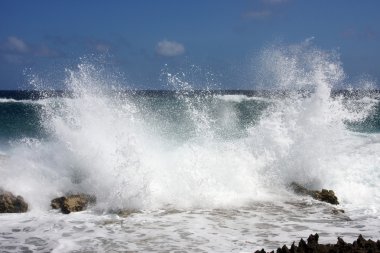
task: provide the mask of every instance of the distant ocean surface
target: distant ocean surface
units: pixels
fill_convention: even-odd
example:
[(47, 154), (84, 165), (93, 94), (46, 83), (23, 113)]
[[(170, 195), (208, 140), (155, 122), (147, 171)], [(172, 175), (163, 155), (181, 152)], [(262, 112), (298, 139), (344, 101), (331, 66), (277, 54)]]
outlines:
[[(59, 104), (63, 104), (68, 100), (73, 99), (73, 92), (65, 91), (20, 91), (0, 90), (0, 139), (8, 142), (13, 139), (22, 137), (29, 138), (40, 138), (49, 136), (49, 131), (45, 127), (41, 117), (46, 105), (54, 103)], [(209, 116), (213, 122), (220, 122), (220, 106), (232, 108), (236, 115), (233, 129), (221, 129), (220, 126), (215, 126), (215, 130), (223, 136), (244, 134), (244, 129), (251, 125), (255, 124), (266, 109), (277, 100), (287, 97), (287, 92), (252, 91), (240, 90), (217, 90), (215, 91), (193, 91), (187, 95), (190, 104), (194, 100), (203, 100), (201, 106), (208, 108), (209, 112)], [(163, 91), (157, 90), (141, 90), (137, 91), (122, 91), (112, 95), (122, 96), (133, 102), (139, 106), (143, 106), (147, 112), (152, 113), (157, 112), (156, 117), (162, 117), (162, 121), (176, 121), (172, 124), (183, 123), (188, 120), (186, 117), (186, 106), (179, 96), (178, 92), (167, 90)], [(380, 132), (380, 106), (376, 104), (380, 96), (380, 91), (375, 90), (367, 91), (357, 90), (353, 91), (341, 90), (331, 92), (333, 97), (343, 97), (343, 103), (348, 104), (356, 103), (358, 107), (366, 103), (374, 105), (370, 113), (358, 121), (345, 121), (346, 127), (354, 131), (366, 133), (373, 133)], [(178, 135), (188, 135), (190, 132), (176, 126), (172, 130), (173, 134)], [(306, 92), (298, 91), (299, 94), (305, 94), (310, 95), (310, 92)], [(185, 123), (182, 128), (188, 128)], [(199, 104), (200, 101), (194, 101)]]
[[(268, 74), (260, 76), (271, 79), (272, 88), (265, 91), (247, 91), (197, 90), (181, 75), (164, 73), (172, 91), (128, 91), (115, 87), (115, 81), (88, 63), (84, 63), (68, 73), (65, 91), (0, 91), (0, 187), (24, 197), (31, 210), (23, 214), (0, 214), (0, 252), (252, 252), (262, 248), (273, 249), (308, 236), (312, 233), (319, 233), (321, 243), (335, 243), (338, 236), (349, 242), (361, 235), (374, 240), (380, 239), (380, 93), (371, 88), (336, 90), (342, 80), (341, 64), (324, 53), (314, 50), (305, 49), (290, 53), (282, 51), (266, 55)], [(86, 211), (65, 215), (50, 209), (50, 201), (69, 192), (78, 192), (96, 195), (97, 204)], [(336, 213), (332, 205), (293, 193), (288, 187), (294, 181), (310, 189), (334, 189), (344, 213)], [(120, 209), (132, 212), (127, 216), (118, 216)]]

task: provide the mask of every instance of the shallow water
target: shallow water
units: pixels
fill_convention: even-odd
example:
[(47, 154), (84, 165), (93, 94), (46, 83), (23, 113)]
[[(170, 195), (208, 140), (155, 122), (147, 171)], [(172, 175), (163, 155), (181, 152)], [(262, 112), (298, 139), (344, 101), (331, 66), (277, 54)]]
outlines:
[(267, 203), (252, 203), (248, 206), (237, 209), (191, 210), (167, 210), (141, 211), (122, 217), (115, 214), (100, 214), (94, 211), (89, 211), (64, 215), (53, 211), (40, 213), (12, 214), (0, 214), (0, 248), (2, 252), (28, 252), (32, 251), (67, 252), (183, 252), (252, 252), (261, 248), (270, 249), (275, 249), (285, 244), (289, 246), (292, 242), (301, 238), (307, 238), (309, 234), (319, 233), (321, 243), (335, 243), (338, 236), (349, 242), (357, 238), (358, 234), (362, 234), (365, 238), (378, 239), (380, 222), (377, 212), (363, 214), (363, 210), (355, 210), (341, 214), (334, 214), (332, 206), (309, 199), (291, 198), (285, 202)]

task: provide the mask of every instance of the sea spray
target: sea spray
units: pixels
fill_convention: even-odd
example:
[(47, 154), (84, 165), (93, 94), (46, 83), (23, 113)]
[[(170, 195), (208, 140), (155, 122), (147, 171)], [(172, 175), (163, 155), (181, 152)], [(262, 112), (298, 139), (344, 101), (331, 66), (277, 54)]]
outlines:
[[(378, 164), (379, 159), (373, 156), (368, 160), (368, 154), (358, 148), (353, 151), (352, 147), (366, 141), (366, 137), (348, 130), (347, 123), (360, 122), (370, 115), (378, 101), (368, 101), (354, 105), (358, 101), (352, 100), (348, 105), (343, 96), (332, 96), (332, 90), (343, 86), (345, 76), (340, 62), (336, 52), (325, 52), (314, 47), (309, 40), (304, 43), (283, 47), (269, 48), (262, 53), (257, 76), (261, 78), (261, 87), (276, 91), (282, 91), (286, 94), (276, 101), (263, 115), (258, 124), (249, 128), (251, 143), (254, 152), (259, 156), (267, 156), (268, 158), (263, 174), (268, 174), (265, 178), (268, 184), (287, 185), (294, 180), (311, 188), (325, 187), (335, 189), (343, 199), (358, 202), (362, 193), (356, 194), (348, 190), (350, 184), (357, 185), (356, 179), (352, 178), (353, 168), (361, 167), (363, 173), (374, 173), (375, 178), (379, 176)], [(373, 160), (365, 167), (360, 166), (358, 161), (349, 157), (354, 153), (357, 157), (365, 156), (365, 161)], [(379, 187), (376, 183), (370, 192), (376, 200), (378, 196), (373, 190)], [(372, 147), (376, 149), (376, 144)], [(366, 201), (371, 201), (365, 197)]]
[[(262, 87), (273, 91), (271, 95), (257, 98), (216, 94), (209, 90), (198, 92), (187, 75), (164, 73), (169, 86), (175, 90), (169, 94), (161, 93), (151, 96), (134, 92), (127, 94), (122, 90), (117, 77), (106, 73), (96, 65), (86, 61), (67, 71), (66, 85), (67, 95), (39, 100), (41, 125), (47, 134), (46, 138), (24, 138), (12, 141), (11, 147), (6, 153), (10, 157), (0, 169), (4, 176), (0, 180), (0, 184), (30, 200), (32, 210), (48, 210), (50, 200), (67, 192), (81, 192), (96, 195), (98, 200), (97, 209), (106, 211), (124, 209), (156, 210), (162, 208), (239, 208), (258, 201), (268, 202), (287, 199), (291, 195), (286, 188), (293, 180), (312, 188), (326, 187), (336, 190), (343, 203), (371, 203), (378, 206), (378, 182), (371, 180), (379, 177), (379, 138), (377, 134), (368, 135), (354, 132), (347, 127), (347, 122), (360, 122), (372, 113), (377, 100), (370, 99), (353, 102), (344, 96), (332, 96), (331, 91), (344, 83), (344, 74), (341, 63), (335, 52), (326, 52), (316, 48), (310, 42), (302, 44), (265, 49), (260, 59), (260, 68), (257, 75), (263, 79)], [(354, 193), (347, 191), (353, 185), (360, 190)], [(365, 193), (373, 197), (362, 198)]]
[[(186, 196), (185, 207), (228, 207), (241, 205), (262, 195), (259, 191), (258, 175), (255, 175), (255, 171), (250, 168), (258, 163), (255, 158), (245, 151), (243, 147), (239, 148), (241, 139), (228, 138), (234, 134), (232, 130), (237, 124), (237, 118), (233, 106), (227, 103), (222, 103), (207, 89), (197, 93), (184, 74), (174, 74), (167, 73), (168, 85), (175, 88), (176, 99), (185, 105), (185, 118), (189, 118), (194, 132), (191, 138), (180, 144), (174, 151), (171, 157), (178, 157), (173, 167), (178, 168), (171, 172), (174, 180), (180, 179), (181, 184), (177, 186), (181, 196)], [(177, 203), (184, 202), (178, 198)], [(180, 196), (173, 196), (174, 200)]]
[(72, 170), (70, 176), (74, 185), (69, 186), (68, 189), (72, 188), (96, 195), (99, 201), (99, 205), (105, 209), (112, 208), (142, 208), (144, 202), (148, 199), (145, 195), (147, 186), (146, 175), (142, 150), (148, 150), (143, 124), (138, 117), (137, 108), (115, 92), (103, 91), (109, 83), (105, 83), (94, 66), (82, 63), (76, 71), (69, 71), (69, 77), (67, 81), (67, 86), (73, 93), (73, 99), (65, 100), (61, 110), (53, 109), (47, 122), (47, 126), (52, 132), (56, 140), (64, 146), (66, 153), (73, 157), (67, 160), (64, 170)]
[[(50, 91), (28, 100), (14, 101), (10, 99), (0, 100), (0, 113), (9, 108), (10, 115), (0, 122), (0, 129), (12, 129), (12, 134), (0, 131), (0, 186), (24, 197), (32, 208), (30, 212), (16, 215), (0, 214), (0, 250), (15, 252), (28, 250), (51, 251), (177, 251), (232, 252), (253, 251), (262, 247), (273, 248), (316, 232), (323, 234), (322, 243), (334, 243), (338, 235), (349, 241), (362, 234), (367, 238), (378, 239), (380, 202), (379, 191), (380, 138), (379, 97), (370, 91), (333, 91), (345, 83), (342, 66), (336, 54), (318, 49), (308, 42), (295, 45), (267, 48), (259, 61), (258, 77), (267, 77), (260, 92), (198, 91), (194, 88), (201, 86), (191, 76), (166, 72), (167, 82), (172, 91), (123, 91), (119, 76), (104, 72), (104, 68), (88, 60), (66, 71), (65, 88), (69, 91), (52, 96)], [(50, 200), (69, 192), (80, 192), (96, 195), (98, 203), (88, 211), (63, 215), (50, 208)], [(336, 192), (345, 214), (337, 212), (330, 205), (302, 196), (294, 195), (287, 187), (292, 180), (312, 188), (331, 188)], [(125, 218), (114, 213), (120, 209), (139, 209)], [(30, 125), (32, 131), (11, 127), (23, 122), (40, 122)]]

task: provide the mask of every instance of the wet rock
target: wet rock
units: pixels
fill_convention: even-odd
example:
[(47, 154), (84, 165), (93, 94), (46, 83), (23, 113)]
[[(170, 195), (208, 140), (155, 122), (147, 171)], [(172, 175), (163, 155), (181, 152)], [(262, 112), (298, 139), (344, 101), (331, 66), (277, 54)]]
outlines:
[(318, 200), (332, 204), (337, 205), (339, 204), (337, 197), (335, 195), (334, 191), (330, 190), (322, 189), (322, 191), (313, 191), (313, 195), (312, 197)]
[[(358, 239), (351, 244), (349, 243), (345, 243), (343, 239), (338, 237), (338, 240), (336, 244), (318, 244), (319, 234), (310, 235), (306, 243), (302, 238), (299, 243), (296, 247), (294, 241), (290, 249), (285, 245), (281, 248), (277, 249), (276, 253), (353, 253), (351, 252), (360, 253), (380, 253), (380, 241), (375, 242), (371, 240), (365, 240), (360, 234)], [(263, 248), (262, 250), (258, 250), (254, 253), (267, 253)], [(271, 253), (275, 253), (272, 250)]]
[(88, 205), (93, 204), (96, 202), (96, 197), (92, 195), (84, 194), (77, 194), (73, 195), (69, 195), (53, 199), (51, 202), (51, 207), (54, 209), (61, 209), (61, 212), (65, 214), (70, 214), (68, 213), (82, 211), (87, 209)]
[(67, 198), (65, 197), (58, 197), (60, 198), (56, 198), (51, 201), (51, 207), (54, 209), (60, 209), (63, 204), (65, 199)]
[(296, 193), (301, 195), (305, 195), (310, 196), (315, 199), (321, 201), (336, 205), (340, 204), (339, 203), (337, 198), (335, 195), (334, 191), (330, 190), (323, 189), (320, 191), (310, 190), (299, 184), (294, 182), (290, 183), (290, 188)]
[(312, 195), (312, 191), (307, 189), (307, 188), (297, 183), (293, 182), (288, 186), (297, 194), (303, 195), (307, 195), (311, 196)]
[(0, 189), (0, 213), (18, 213), (27, 212), (28, 210), (28, 204), (24, 201), (23, 197), (14, 195), (10, 192), (6, 191), (4, 191)]

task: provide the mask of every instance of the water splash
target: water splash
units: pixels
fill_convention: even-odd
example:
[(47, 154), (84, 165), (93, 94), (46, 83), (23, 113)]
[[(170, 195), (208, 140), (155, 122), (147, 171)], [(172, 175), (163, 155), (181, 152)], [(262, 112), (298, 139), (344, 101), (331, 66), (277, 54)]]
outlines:
[[(309, 41), (296, 45), (265, 49), (259, 61), (261, 67), (258, 71), (258, 76), (262, 78), (261, 87), (285, 91), (286, 95), (273, 104), (265, 113), (258, 124), (249, 129), (250, 133), (250, 145), (257, 156), (267, 157), (266, 165), (262, 173), (267, 175), (266, 180), (269, 185), (286, 184), (295, 181), (312, 188), (325, 187), (335, 189), (345, 200), (352, 199), (352, 193), (347, 191), (351, 185), (357, 185), (356, 179), (352, 178), (352, 174), (366, 158), (353, 160), (348, 156), (369, 157), (360, 147), (362, 142), (365, 147), (366, 137), (352, 132), (347, 129), (347, 122), (360, 122), (370, 115), (378, 101), (357, 104), (357, 99), (347, 100), (342, 96), (332, 96), (333, 89), (344, 85), (344, 70), (336, 52), (326, 52), (314, 47)], [(362, 168), (365, 173), (378, 169), (375, 161), (379, 158), (371, 157), (372, 161)], [(377, 200), (376, 187), (375, 186), (369, 190)], [(376, 143), (372, 148), (378, 148)], [(359, 194), (353, 198), (360, 198)], [(376, 172), (376, 178), (380, 172)]]
[[(136, 94), (127, 96), (121, 89), (117, 77), (86, 61), (80, 64), (74, 70), (67, 70), (66, 87), (70, 95), (66, 97), (40, 100), (42, 105), (41, 122), (50, 137), (45, 139), (24, 139), (16, 141), (8, 153), (10, 157), (0, 169), (5, 176), (0, 179), (0, 184), (32, 201), (31, 206), (35, 209), (48, 209), (49, 200), (70, 191), (96, 194), (98, 201), (97, 208), (102, 210), (119, 209), (197, 208), (240, 207), (254, 201), (272, 201), (289, 197), (286, 186), (293, 180), (312, 187), (325, 187), (335, 189), (345, 203), (364, 201), (360, 194), (368, 193), (375, 197), (370, 202), (378, 205), (378, 181), (369, 180), (368, 175), (379, 178), (379, 135), (364, 135), (347, 130), (347, 122), (361, 121), (368, 116), (377, 100), (363, 100), (359, 106), (352, 104), (343, 96), (331, 96), (332, 89), (344, 84), (344, 71), (336, 53), (323, 51), (314, 47), (309, 43), (265, 49), (261, 56), (258, 74), (263, 88), (285, 92), (262, 99), (233, 98), (214, 94), (208, 90), (197, 92), (188, 75), (164, 73), (169, 86), (175, 88), (174, 96), (149, 97)], [(354, 194), (355, 201), (347, 191), (353, 185), (360, 190)]]

